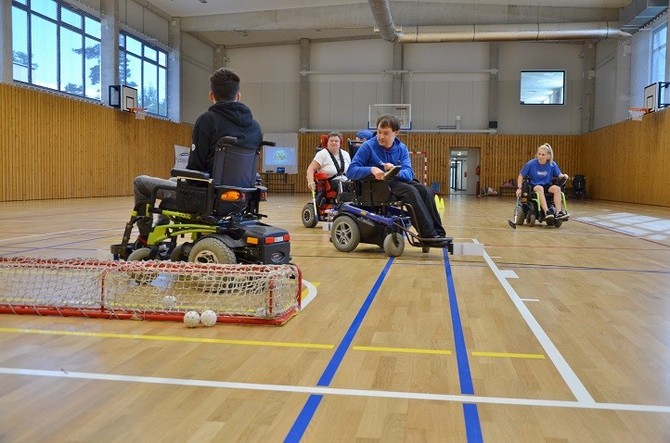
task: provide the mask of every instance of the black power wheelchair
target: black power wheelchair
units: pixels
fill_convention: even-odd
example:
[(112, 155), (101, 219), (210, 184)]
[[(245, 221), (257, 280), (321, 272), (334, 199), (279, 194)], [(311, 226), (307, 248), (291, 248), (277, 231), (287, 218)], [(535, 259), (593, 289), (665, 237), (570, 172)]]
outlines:
[(393, 257), (400, 256), (404, 251), (406, 239), (411, 246), (420, 247), (424, 253), (429, 252), (431, 247), (446, 248), (453, 254), (453, 239), (448, 237), (437, 239), (432, 239), (421, 238), (412, 226), (412, 220), (416, 219), (415, 212), (411, 205), (396, 201), (393, 197), (388, 183), (385, 181), (367, 180), (343, 182), (343, 191), (339, 197), (340, 202), (334, 213), (331, 229), (331, 241), (337, 250), (344, 252), (349, 252), (355, 249), (359, 243), (374, 244), (382, 248), (387, 255)]
[[(217, 143), (214, 156), (214, 169), (212, 175), (199, 171), (184, 169), (173, 169), (170, 174), (176, 178), (176, 188), (156, 188), (150, 202), (132, 211), (130, 220), (126, 225), (121, 243), (110, 246), (115, 260), (164, 260), (230, 264), (238, 263), (278, 265), (290, 263), (290, 234), (285, 230), (262, 223), (260, 219), (266, 216), (259, 212), (260, 202), (267, 199), (267, 188), (261, 185), (257, 175), (258, 159), (263, 145), (274, 145), (270, 142), (264, 142), (255, 151), (235, 145), (236, 139), (232, 137), (223, 137)], [(131, 244), (130, 239), (133, 227), (141, 217), (152, 218), (157, 213), (162, 221), (152, 227), (145, 245)], [(250, 188), (227, 185), (221, 182), (223, 177), (241, 178), (241, 182), (256, 182), (256, 186)], [(174, 198), (165, 198), (156, 206), (156, 193), (160, 191), (174, 194)], [(186, 237), (187, 241), (179, 243), (178, 239)]]
[[(525, 177), (522, 187), (521, 195), (517, 201), (514, 214), (514, 225), (521, 225), (525, 222), (529, 226), (535, 226), (536, 223), (546, 222), (547, 226), (561, 227), (562, 223), (569, 220), (566, 218), (561, 219), (555, 218), (546, 218), (540, 204), (540, 196), (533, 190), (533, 186), (530, 182), (530, 177)], [(567, 212), (567, 204), (564, 190), (567, 182), (565, 178), (560, 179), (554, 178), (551, 184), (560, 186), (561, 191), (562, 209)], [(545, 197), (548, 209), (556, 213), (553, 198), (553, 194), (546, 192)]]

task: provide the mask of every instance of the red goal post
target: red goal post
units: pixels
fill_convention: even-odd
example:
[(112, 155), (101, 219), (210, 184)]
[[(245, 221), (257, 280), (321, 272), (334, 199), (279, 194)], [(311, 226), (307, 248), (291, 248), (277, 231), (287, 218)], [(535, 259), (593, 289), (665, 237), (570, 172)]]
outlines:
[(15, 257), (0, 259), (0, 313), (72, 316), (104, 318), (182, 321), (185, 312), (193, 310), (200, 312), (211, 309), (217, 312), (217, 322), (263, 324), (282, 324), (298, 313), (301, 307), (302, 278), (300, 269), (293, 265), (231, 265), (162, 261), (108, 261), (80, 259), (61, 260)]

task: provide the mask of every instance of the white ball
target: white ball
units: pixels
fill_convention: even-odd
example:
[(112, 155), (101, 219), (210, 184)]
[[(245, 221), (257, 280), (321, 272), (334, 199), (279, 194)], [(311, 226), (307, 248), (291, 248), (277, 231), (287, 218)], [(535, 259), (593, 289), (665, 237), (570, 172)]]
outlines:
[(202, 312), (201, 317), (201, 321), (203, 325), (208, 327), (213, 326), (216, 324), (217, 320), (217, 313), (212, 310), (206, 310)]
[(171, 295), (166, 295), (163, 300), (163, 304), (164, 308), (169, 309), (174, 308), (176, 305), (176, 297)]
[(200, 315), (198, 312), (194, 311), (189, 311), (184, 314), (184, 316), (183, 320), (186, 326), (190, 328), (197, 327), (200, 322)]

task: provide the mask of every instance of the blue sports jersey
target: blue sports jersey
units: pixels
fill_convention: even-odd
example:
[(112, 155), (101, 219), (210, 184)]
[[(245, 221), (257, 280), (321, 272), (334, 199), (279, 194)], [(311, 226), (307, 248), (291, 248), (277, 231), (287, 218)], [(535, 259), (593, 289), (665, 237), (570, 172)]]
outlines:
[(550, 185), (553, 178), (562, 174), (560, 169), (556, 163), (552, 161), (549, 161), (542, 166), (537, 159), (532, 159), (525, 164), (520, 173), (523, 177), (530, 176), (531, 185)]

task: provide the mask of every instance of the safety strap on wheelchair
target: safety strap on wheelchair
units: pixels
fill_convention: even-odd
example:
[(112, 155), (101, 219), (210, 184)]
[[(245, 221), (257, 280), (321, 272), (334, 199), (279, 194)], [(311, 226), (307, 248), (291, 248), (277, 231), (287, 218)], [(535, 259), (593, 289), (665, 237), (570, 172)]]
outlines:
[(344, 160), (341, 148), (339, 152), (340, 163), (338, 165), (338, 163), (332, 153), (328, 149), (328, 154), (329, 154), (336, 168), (337, 173), (336, 176), (340, 176), (344, 174)]

